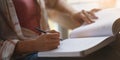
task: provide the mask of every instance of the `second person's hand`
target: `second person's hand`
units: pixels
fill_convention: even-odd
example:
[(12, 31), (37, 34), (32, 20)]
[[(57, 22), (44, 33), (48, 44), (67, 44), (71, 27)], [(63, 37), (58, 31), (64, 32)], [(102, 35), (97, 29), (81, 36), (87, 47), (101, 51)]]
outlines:
[(81, 23), (82, 22), (84, 22), (88, 24), (94, 23), (94, 19), (98, 19), (98, 17), (96, 16), (94, 11), (93, 10), (89, 11), (82, 10), (81, 12), (76, 13), (72, 14), (72, 18), (77, 21)]

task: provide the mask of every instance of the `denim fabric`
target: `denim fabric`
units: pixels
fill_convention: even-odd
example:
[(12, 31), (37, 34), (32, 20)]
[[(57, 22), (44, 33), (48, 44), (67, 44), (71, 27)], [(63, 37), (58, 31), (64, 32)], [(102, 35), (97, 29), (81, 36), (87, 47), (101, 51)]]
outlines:
[(37, 54), (35, 53), (33, 54), (27, 55), (25, 59), (23, 60), (38, 60)]
[(24, 60), (55, 60), (52, 58), (47, 58), (43, 57), (45, 58), (41, 57), (43, 58), (38, 57), (37, 53), (32, 53), (34, 54), (30, 54), (26, 56)]

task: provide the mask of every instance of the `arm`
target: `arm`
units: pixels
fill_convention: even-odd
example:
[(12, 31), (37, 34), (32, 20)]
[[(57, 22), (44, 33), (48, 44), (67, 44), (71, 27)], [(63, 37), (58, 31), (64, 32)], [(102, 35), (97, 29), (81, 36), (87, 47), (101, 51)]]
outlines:
[(76, 11), (68, 4), (63, 0), (51, 0), (53, 1), (50, 0), (46, 0), (47, 3), (46, 4), (48, 8), (51, 8), (59, 11), (62, 12), (70, 14), (73, 14), (77, 12), (78, 11)]
[(51, 50), (57, 48), (57, 47), (59, 44), (59, 33), (54, 31), (50, 31), (50, 33), (48, 34), (43, 34), (39, 36), (39, 37), (34, 40), (31, 40), (19, 41), (16, 46), (15, 53), (18, 54), (24, 54), (36, 52), (43, 51)]
[[(80, 12), (77, 11), (71, 7), (69, 4), (67, 4), (64, 0), (54, 0), (54, 1), (57, 1), (53, 3), (53, 1), (50, 0), (47, 2), (47, 6), (58, 11), (69, 14), (73, 19), (76, 20), (76, 21), (81, 23), (81, 22), (85, 22), (89, 24), (89, 23), (92, 23), (93, 22), (92, 19), (95, 19), (91, 17), (96, 17), (95, 15), (94, 16), (88, 13), (87, 11), (86, 13), (88, 13), (88, 14), (85, 14), (84, 11), (80, 11)], [(51, 5), (50, 3), (52, 3)], [(89, 15), (88, 15), (89, 14)], [(91, 19), (90, 19), (91, 18)]]

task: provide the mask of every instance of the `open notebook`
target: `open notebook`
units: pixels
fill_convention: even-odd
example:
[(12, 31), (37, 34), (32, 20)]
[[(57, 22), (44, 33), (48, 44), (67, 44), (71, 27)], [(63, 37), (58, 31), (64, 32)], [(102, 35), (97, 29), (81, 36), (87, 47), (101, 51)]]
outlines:
[[(119, 31), (118, 28), (120, 24), (120, 19), (118, 20), (117, 20), (120, 16), (120, 9), (106, 9), (104, 10), (103, 10), (95, 14), (100, 18), (95, 22), (95, 23), (81, 27), (79, 27), (73, 30), (71, 33), (69, 38), (64, 40), (60, 42), (60, 46), (56, 49), (49, 51), (39, 52), (38, 55), (40, 57), (82, 57), (92, 53), (106, 46), (107, 45), (108, 45), (115, 40), (115, 39), (114, 35)], [(111, 32), (113, 31), (114, 33)]]

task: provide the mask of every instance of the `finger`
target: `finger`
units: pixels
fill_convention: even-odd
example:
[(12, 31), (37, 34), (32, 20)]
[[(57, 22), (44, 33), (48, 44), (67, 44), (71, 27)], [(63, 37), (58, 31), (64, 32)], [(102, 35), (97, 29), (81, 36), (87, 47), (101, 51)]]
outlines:
[(56, 33), (60, 34), (60, 33), (54, 30), (47, 31), (50, 33)]
[(49, 50), (55, 49), (60, 45), (58, 44), (46, 44), (44, 47), (44, 49)]
[(52, 42), (59, 42), (60, 40), (60, 38), (58, 37), (56, 38), (46, 38), (45, 41), (49, 43)]
[(51, 33), (56, 33), (58, 31), (53, 30), (51, 30), (47, 32)]
[(60, 39), (58, 38), (54, 39), (46, 39), (43, 41), (42, 42), (46, 44), (58, 44), (60, 41)]
[(60, 35), (56, 33), (52, 33), (48, 34), (41, 35), (36, 39), (39, 40), (43, 40), (44, 42), (49, 41), (52, 39), (53, 41), (53, 39), (56, 40), (60, 40), (59, 36), (60, 38)]
[(61, 41), (60, 40), (59, 36), (58, 38), (51, 38), (51, 40)]
[(93, 19), (98, 19), (98, 17), (92, 12), (88, 12), (88, 13), (91, 17)]
[(49, 46), (50, 48), (53, 47), (54, 48), (59, 46), (60, 44), (61, 43), (57, 43), (53, 44), (49, 44), (48, 48)]
[(55, 42), (55, 41), (51, 43), (47, 43), (50, 45), (50, 44), (54, 46), (57, 46), (61, 44), (59, 42)]
[(89, 24), (92, 23), (91, 20), (89, 20), (82, 12), (80, 15), (82, 20)]
[(89, 23), (93, 23), (95, 21), (92, 20), (90, 15), (84, 10), (82, 10), (82, 11), (86, 18), (87, 19), (89, 20)]
[(57, 33), (48, 33), (47, 35), (46, 33), (46, 38), (59, 38), (61, 36)]
[(93, 9), (89, 12), (93, 12), (94, 13), (100, 11), (102, 9), (95, 9), (97, 8)]
[(58, 46), (44, 46), (42, 50), (43, 51), (47, 51), (52, 50), (58, 48)]

